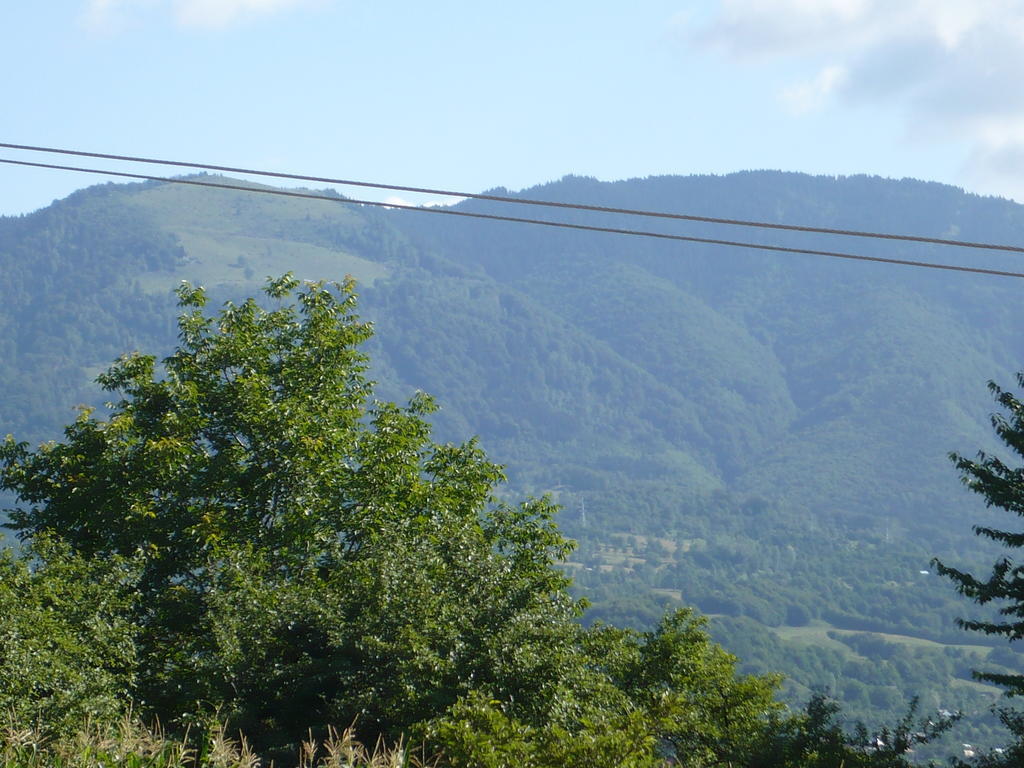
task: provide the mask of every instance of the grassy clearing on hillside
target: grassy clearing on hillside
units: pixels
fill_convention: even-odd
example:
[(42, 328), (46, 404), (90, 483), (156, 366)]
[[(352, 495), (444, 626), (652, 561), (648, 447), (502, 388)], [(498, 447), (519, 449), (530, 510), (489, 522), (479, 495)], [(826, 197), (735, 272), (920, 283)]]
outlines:
[(795, 627), (788, 626), (772, 627), (766, 628), (784, 641), (826, 647), (852, 657), (863, 659), (866, 658), (856, 653), (846, 645), (828, 636), (828, 632), (835, 630), (832, 625), (819, 621), (815, 621), (807, 626)]
[[(875, 632), (867, 633), (851, 630), (838, 629), (824, 622), (817, 621), (808, 626), (800, 627), (787, 626), (767, 628), (784, 641), (831, 648), (852, 659), (870, 661), (868, 657), (858, 653), (847, 645), (830, 636), (829, 632), (839, 636), (853, 636), (867, 634), (884, 639), (887, 642), (902, 645), (910, 649), (923, 648), (938, 650), (953, 648), (976, 655), (979, 661), (987, 657), (993, 649), (988, 646), (965, 644), (944, 644), (921, 638), (905, 635)], [(967, 689), (995, 697), (1003, 693), (1000, 688), (971, 679), (952, 677), (947, 682), (952, 687)]]
[(848, 646), (828, 636), (829, 631), (844, 636), (868, 634), (881, 638), (888, 642), (896, 643), (911, 647), (921, 647), (939, 650), (953, 648), (976, 654), (983, 659), (993, 650), (990, 646), (967, 644), (947, 644), (908, 635), (878, 632), (869, 632), (837, 628), (826, 622), (817, 619), (806, 626), (795, 627), (791, 626), (769, 627), (781, 639), (829, 646), (857, 656)]
[[(360, 219), (351, 206), (327, 201), (316, 201), (272, 195), (264, 195), (221, 189), (197, 188), (174, 184), (154, 184), (138, 190), (125, 201), (147, 212), (159, 215), (161, 222), (168, 227), (196, 227), (223, 230), (227, 221), (238, 232), (257, 232), (269, 226), (281, 227), (284, 222), (306, 221), (313, 219), (340, 224), (350, 224)], [(258, 189), (275, 189), (269, 185), (255, 183), (225, 176), (204, 174), (196, 177), (200, 180)], [(323, 194), (324, 190), (314, 190), (318, 194)]]
[[(168, 287), (183, 279), (199, 284), (246, 289), (261, 285), (267, 276), (289, 270), (301, 278), (318, 279), (323, 278), (340, 279), (347, 274), (355, 276), (364, 287), (388, 275), (389, 270), (381, 264), (332, 247), (323, 239), (328, 232), (359, 228), (359, 217), (346, 206), (325, 202), (317, 206), (309, 201), (212, 189), (199, 190), (168, 184), (146, 188), (128, 196), (124, 200), (147, 214), (159, 217), (161, 230), (177, 236), (190, 259), (169, 277), (165, 274), (139, 276), (145, 290), (164, 292)], [(210, 177), (210, 181), (264, 187), (222, 177)]]
[(385, 266), (342, 251), (333, 250), (310, 243), (265, 237), (258, 237), (191, 228), (174, 230), (189, 257), (188, 262), (180, 266), (170, 278), (163, 274), (147, 276), (143, 281), (144, 288), (163, 291), (180, 280), (213, 286), (232, 286), (240, 289), (262, 284), (268, 274), (276, 274), (284, 268), (301, 276), (326, 274), (340, 279), (347, 274), (355, 276), (361, 285), (371, 285), (377, 280), (387, 276), (388, 270)]

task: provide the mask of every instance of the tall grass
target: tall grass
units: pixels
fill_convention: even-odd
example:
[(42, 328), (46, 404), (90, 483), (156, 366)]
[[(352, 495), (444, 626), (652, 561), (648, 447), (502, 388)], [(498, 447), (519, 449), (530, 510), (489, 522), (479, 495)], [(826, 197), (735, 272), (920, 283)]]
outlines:
[(437, 766), (439, 761), (415, 757), (402, 743), (389, 747), (381, 743), (371, 748), (357, 741), (351, 728), (341, 731), (331, 729), (324, 741), (309, 739), (300, 745), (294, 761), (289, 765), (264, 762), (252, 749), (242, 735), (232, 739), (222, 727), (213, 729), (200, 746), (190, 746), (188, 742), (167, 737), (157, 728), (147, 728), (126, 718), (117, 728), (85, 728), (71, 738), (47, 739), (34, 729), (9, 725), (0, 730), (0, 765), (4, 768), (293, 768), (430, 768)]

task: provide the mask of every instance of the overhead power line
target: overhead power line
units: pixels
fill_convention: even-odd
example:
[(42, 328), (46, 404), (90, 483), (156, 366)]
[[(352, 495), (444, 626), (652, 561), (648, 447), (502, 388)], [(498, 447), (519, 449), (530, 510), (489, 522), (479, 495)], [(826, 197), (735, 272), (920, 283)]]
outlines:
[(365, 200), (275, 188), (244, 186), (201, 180), (158, 176), (118, 171), (43, 163), (0, 158), (1, 164), (79, 172), (142, 180), (306, 199), (323, 200), (335, 203), (364, 205), (478, 219), (537, 225), (557, 228), (695, 243), (763, 250), (772, 252), (819, 256), (1007, 277), (1024, 278), (1024, 273), (992, 269), (830, 251), (681, 235), (649, 231), (581, 224), (567, 222), (464, 211), (443, 207), (424, 207), (407, 204)]
[(1020, 246), (890, 233), (831, 228), (655, 211), (542, 200), (480, 193), (474, 193), (345, 179), (304, 175), (220, 165), (94, 152), (79, 150), (0, 142), (0, 148), (178, 167), (338, 185), (473, 199), (512, 204), (546, 207), (724, 225), (899, 241), (1024, 253), (1024, 246)]

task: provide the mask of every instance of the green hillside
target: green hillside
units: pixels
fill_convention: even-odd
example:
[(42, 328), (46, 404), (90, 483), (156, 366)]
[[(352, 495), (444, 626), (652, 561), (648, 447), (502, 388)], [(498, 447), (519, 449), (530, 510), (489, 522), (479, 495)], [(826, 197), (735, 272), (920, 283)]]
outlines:
[[(1015, 280), (536, 228), (226, 191), (149, 183), (93, 187), (30, 216), (0, 220), (0, 430), (34, 442), (54, 436), (76, 404), (102, 400), (89, 381), (116, 356), (132, 348), (171, 348), (174, 287), (182, 278), (206, 285), (218, 299), (248, 295), (269, 276), (292, 270), (299, 278), (358, 278), (362, 313), (380, 332), (370, 346), (382, 397), (404, 400), (418, 388), (432, 393), (443, 407), (434, 420), (442, 440), (477, 433), (489, 455), (508, 466), (510, 494), (551, 492), (564, 506), (561, 526), (581, 544), (568, 567), (595, 605), (590, 616), (641, 625), (678, 599), (719, 617), (720, 635), (754, 669), (779, 669), (792, 677), (794, 697), (818, 686), (831, 686), (857, 714), (885, 719), (916, 692), (930, 705), (983, 710), (993, 692), (966, 682), (972, 652), (952, 620), (968, 609), (947, 584), (921, 574), (933, 556), (970, 565), (992, 559), (969, 530), (985, 511), (960, 486), (946, 454), (990, 448), (988, 379), (1008, 382), (1024, 358)], [(831, 178), (762, 172), (716, 177), (662, 177), (610, 183), (571, 177), (520, 193), (529, 197), (823, 226), (1024, 243), (1024, 207), (934, 184), (861, 177)], [(898, 257), (1017, 268), (1017, 257), (890, 243), (750, 231), (729, 237)], [(867, 631), (943, 644), (911, 648), (845, 641)], [(665, 231), (721, 235), (708, 225), (644, 224)], [(901, 674), (886, 680), (849, 662), (894, 666), (899, 656)], [(591, 214), (558, 212), (558, 218), (595, 222)], [(640, 226), (622, 217), (603, 217), (602, 224)], [(491, 210), (491, 204), (467, 201), (464, 210)]]

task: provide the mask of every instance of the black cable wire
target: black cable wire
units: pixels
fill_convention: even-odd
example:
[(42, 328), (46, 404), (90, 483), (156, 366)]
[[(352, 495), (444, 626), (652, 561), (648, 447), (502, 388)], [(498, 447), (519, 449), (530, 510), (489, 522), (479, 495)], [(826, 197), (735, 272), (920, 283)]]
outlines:
[(1024, 278), (1024, 273), (1016, 272), (856, 254), (754, 243), (609, 227), (454, 210), (446, 207), (426, 207), (377, 201), (364, 200), (264, 187), (251, 187), (199, 180), (157, 176), (117, 171), (23, 161), (0, 158), (2, 164), (88, 173), (135, 179), (308, 199), (323, 200), (336, 203), (365, 205), (479, 219), (538, 225), (559, 228), (696, 243), (755, 249), (774, 252), (821, 256), (854, 260), (1009, 277)]
[(1024, 246), (1020, 246), (868, 231), (829, 228), (643, 210), (551, 201), (400, 185), (303, 175), (183, 161), (178, 161), (0, 142), (0, 148), (131, 162), (171, 166), (303, 181), (482, 200), (505, 203), (537, 206), (715, 224), (899, 241), (1024, 253)]

